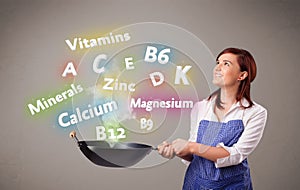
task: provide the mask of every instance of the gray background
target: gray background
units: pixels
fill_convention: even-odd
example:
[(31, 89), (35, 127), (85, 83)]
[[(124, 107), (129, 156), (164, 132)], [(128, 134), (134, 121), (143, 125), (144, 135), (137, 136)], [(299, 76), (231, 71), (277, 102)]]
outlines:
[(47, 92), (52, 93), (59, 89), (65, 81), (59, 76), (60, 69), (68, 59), (79, 60), (82, 55), (70, 52), (64, 43), (65, 38), (97, 31), (107, 32), (119, 27), (130, 24), (149, 21), (170, 23), (181, 27), (193, 33), (205, 43), (215, 56), (225, 47), (232, 46), (246, 48), (254, 55), (258, 65), (258, 75), (252, 87), (252, 99), (267, 107), (269, 116), (265, 132), (262, 140), (258, 147), (250, 157), (253, 181), (255, 189), (300, 189), (299, 174), (299, 126), (297, 117), (299, 112), (299, 32), (300, 10), (298, 1), (232, 1), (226, 0), (214, 1), (111, 1), (107, 0), (94, 1), (0, 1), (0, 57), (0, 98), (1, 104), (0, 159), (0, 189), (155, 189), (181, 189), (185, 168), (177, 158), (162, 165), (146, 169), (115, 169), (98, 167), (85, 160), (67, 136), (68, 132), (52, 128), (53, 118), (46, 115), (34, 119), (26, 115), (26, 102), (32, 98)]

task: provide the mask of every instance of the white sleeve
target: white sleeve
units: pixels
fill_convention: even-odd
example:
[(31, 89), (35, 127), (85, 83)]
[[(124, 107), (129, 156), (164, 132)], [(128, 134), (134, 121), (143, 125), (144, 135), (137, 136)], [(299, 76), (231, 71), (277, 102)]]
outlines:
[(249, 119), (247, 119), (247, 123), (244, 123), (245, 127), (243, 132), (237, 143), (235, 143), (232, 147), (228, 147), (221, 143), (218, 144), (217, 147), (222, 147), (227, 150), (230, 154), (228, 157), (218, 159), (215, 163), (216, 168), (224, 167), (238, 164), (248, 157), (249, 154), (255, 149), (259, 142), (262, 136), (265, 127), (267, 116), (267, 110), (264, 108), (258, 105), (258, 109), (254, 110), (256, 111), (250, 115)]
[(193, 107), (191, 111), (190, 120), (191, 124), (190, 122), (190, 127), (189, 140), (187, 141), (196, 142), (197, 134), (199, 123), (201, 121), (198, 121), (200, 108), (201, 106), (201, 102), (197, 102)]
[[(190, 128), (189, 137), (188, 141), (192, 142), (196, 142), (197, 138), (197, 134), (199, 125), (200, 119), (205, 111), (204, 109), (205, 109), (206, 100), (202, 100), (204, 101), (198, 102), (193, 106), (193, 107), (191, 111), (190, 119)], [(182, 162), (188, 165), (190, 162), (183, 159), (182, 158)]]

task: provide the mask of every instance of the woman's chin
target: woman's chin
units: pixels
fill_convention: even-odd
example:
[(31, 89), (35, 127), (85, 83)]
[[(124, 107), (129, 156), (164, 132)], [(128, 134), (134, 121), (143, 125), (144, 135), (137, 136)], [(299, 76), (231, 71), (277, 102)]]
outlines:
[(220, 87), (224, 86), (224, 82), (220, 80), (213, 79), (212, 83), (216, 86)]

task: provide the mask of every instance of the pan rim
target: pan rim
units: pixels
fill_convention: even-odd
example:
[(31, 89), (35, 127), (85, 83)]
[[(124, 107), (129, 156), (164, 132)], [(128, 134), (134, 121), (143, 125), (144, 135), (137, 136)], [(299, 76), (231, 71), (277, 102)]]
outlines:
[[(134, 142), (116, 142), (115, 145), (111, 147), (107, 141), (106, 141), (88, 140), (86, 141), (80, 141), (77, 143), (82, 144), (86, 145), (84, 146), (95, 147), (100, 149), (115, 150), (129, 150), (146, 149), (150, 149), (154, 148), (150, 145), (142, 143)], [(103, 145), (107, 145), (107, 147), (101, 147), (99, 143), (103, 143)], [(117, 147), (114, 146), (116, 146), (117, 144)], [(118, 146), (119, 145), (121, 146)]]

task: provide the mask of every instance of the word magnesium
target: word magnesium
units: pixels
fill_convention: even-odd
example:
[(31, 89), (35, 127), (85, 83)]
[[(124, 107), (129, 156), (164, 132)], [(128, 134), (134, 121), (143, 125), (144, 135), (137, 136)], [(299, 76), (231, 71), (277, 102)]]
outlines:
[(136, 98), (131, 98), (130, 107), (133, 108), (142, 108), (146, 110), (147, 111), (152, 111), (153, 108), (157, 108), (162, 109), (160, 108), (172, 109), (191, 108), (193, 107), (193, 101), (189, 100), (175, 100), (175, 98), (171, 98), (171, 100), (142, 100), (141, 98), (135, 99)]

